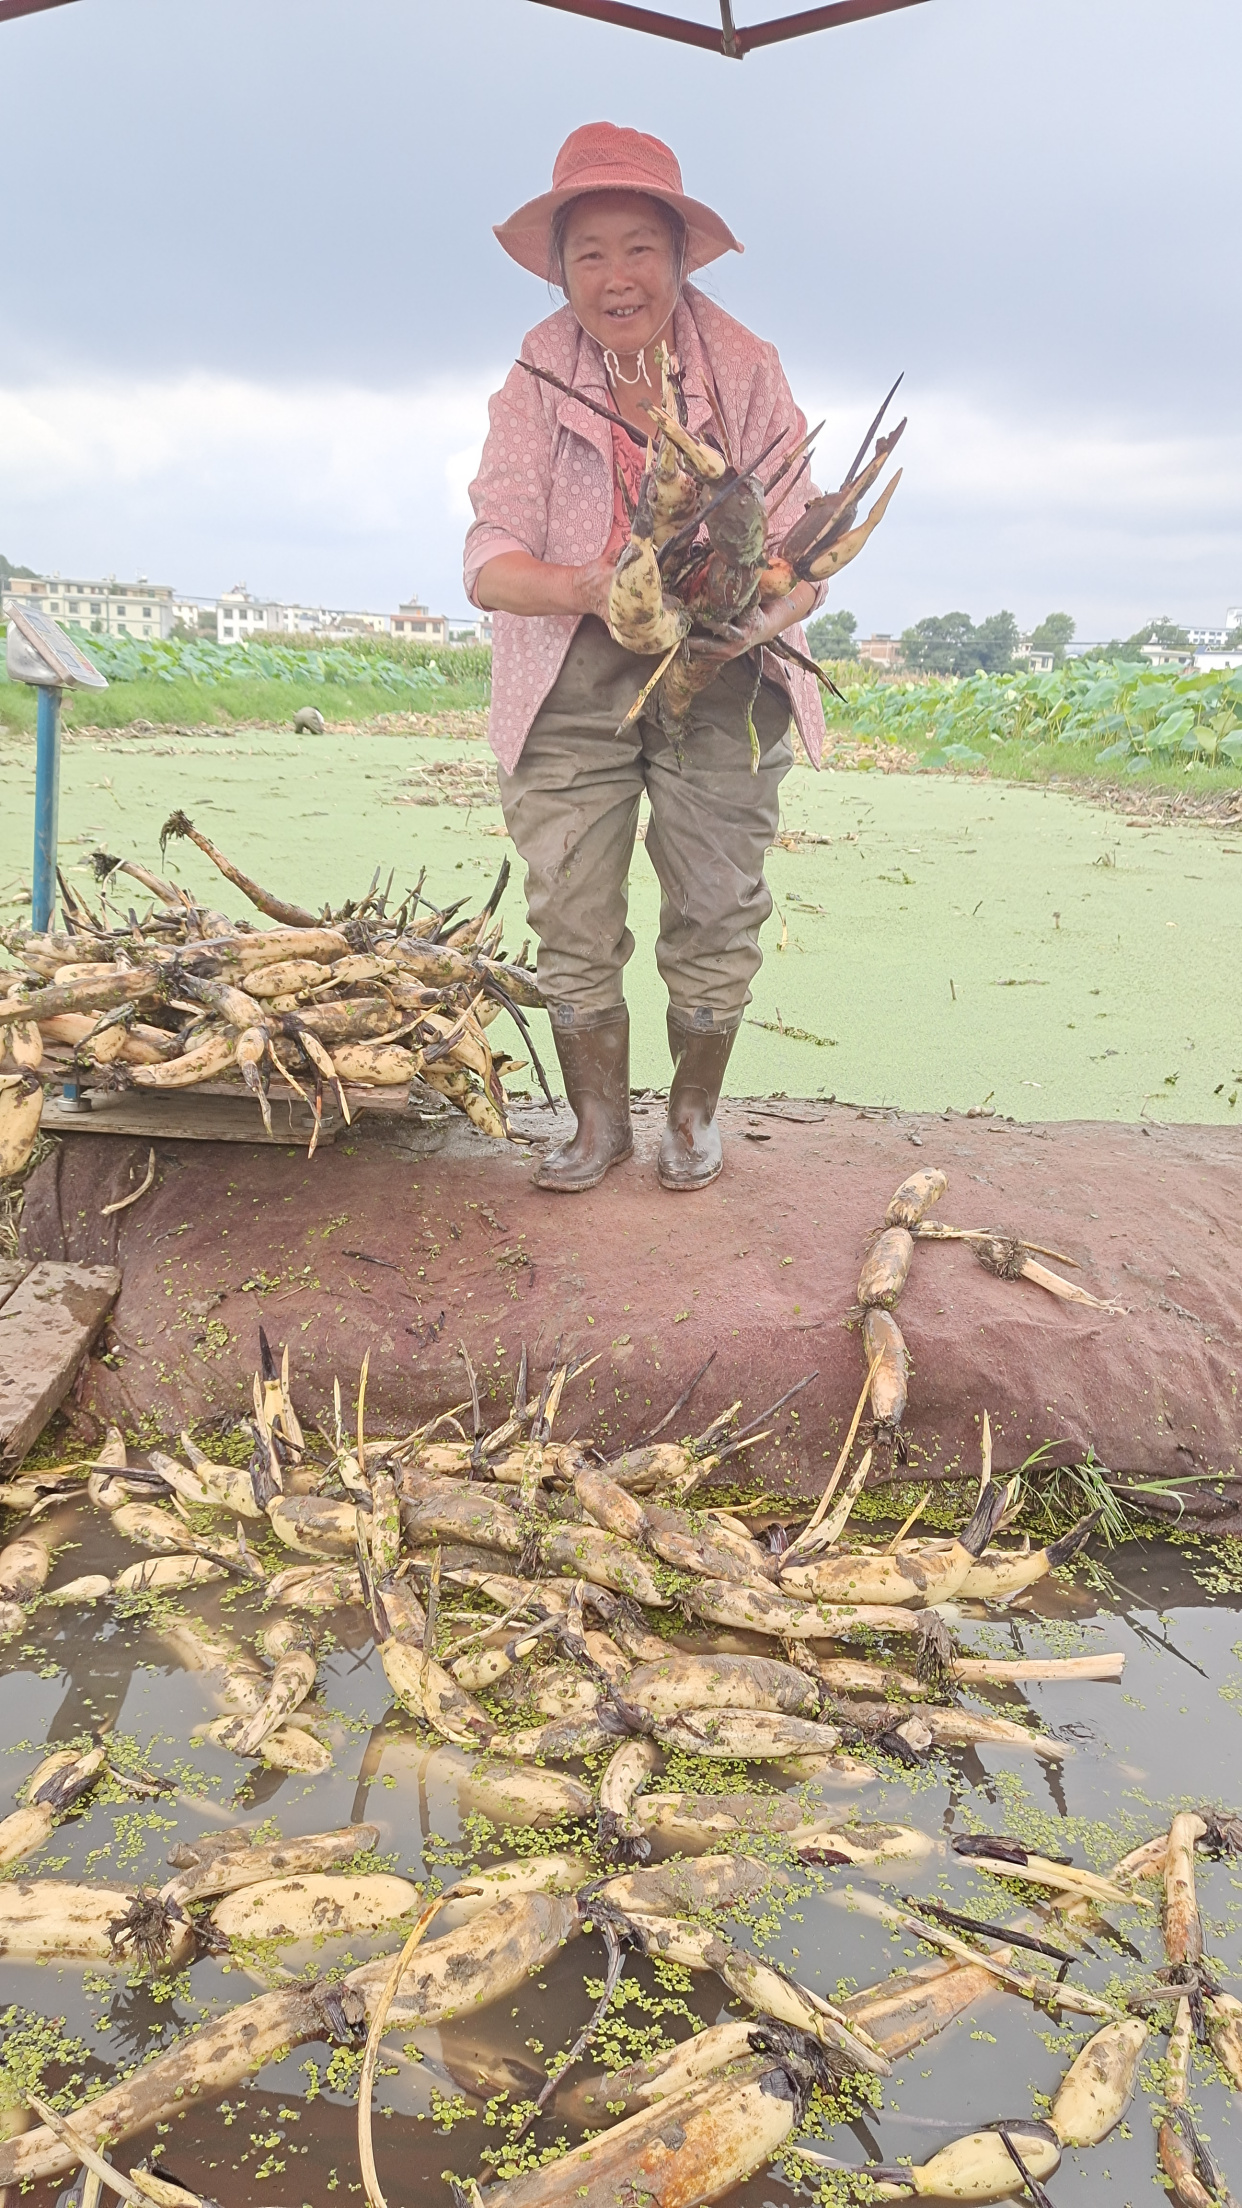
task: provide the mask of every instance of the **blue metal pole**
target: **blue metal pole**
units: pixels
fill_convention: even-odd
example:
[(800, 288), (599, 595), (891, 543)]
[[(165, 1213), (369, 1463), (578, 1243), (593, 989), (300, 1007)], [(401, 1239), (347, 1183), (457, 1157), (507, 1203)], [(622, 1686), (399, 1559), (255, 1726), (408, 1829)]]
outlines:
[(56, 890), (60, 756), (60, 689), (52, 685), (38, 685), (34, 853), (32, 893), (32, 928), (44, 932), (51, 926)]

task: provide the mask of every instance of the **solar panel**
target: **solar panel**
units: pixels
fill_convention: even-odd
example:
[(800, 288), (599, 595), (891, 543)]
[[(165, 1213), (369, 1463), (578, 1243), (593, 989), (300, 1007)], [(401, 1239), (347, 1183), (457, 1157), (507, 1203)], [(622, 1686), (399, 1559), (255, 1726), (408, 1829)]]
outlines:
[(8, 625), (6, 668), (10, 680), (45, 686), (102, 689), (109, 685), (86, 655), (47, 614), (31, 609), (19, 609), (11, 599), (6, 614)]

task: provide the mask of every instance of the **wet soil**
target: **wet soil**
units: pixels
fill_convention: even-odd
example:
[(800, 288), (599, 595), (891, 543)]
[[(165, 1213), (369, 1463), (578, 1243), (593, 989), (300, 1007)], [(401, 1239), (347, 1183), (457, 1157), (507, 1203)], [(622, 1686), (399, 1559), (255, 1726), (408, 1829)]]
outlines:
[[(998, 1280), (959, 1241), (920, 1242), (898, 1310), (913, 1365), (901, 1437), (877, 1436), (876, 1475), (941, 1478), (975, 1465), (981, 1410), (988, 1406), (1001, 1467), (1080, 1463), (1090, 1449), (1117, 1473), (1172, 1481), (1161, 1507), (1240, 1526), (1238, 1373), (1242, 1358), (1242, 1135), (1232, 1130), (1045, 1126), (860, 1111), (810, 1102), (729, 1104), (722, 1111), (727, 1170), (692, 1200), (662, 1191), (653, 1170), (664, 1105), (649, 1098), (635, 1103), (636, 1155), (572, 1203), (532, 1187), (533, 1149), (489, 1142), (453, 1113), (443, 1127), (366, 1121), (308, 1162), (302, 1150), (157, 1140), (154, 1185), (134, 1206), (109, 1209), (148, 1172), (148, 1139), (69, 1134), (28, 1182), (22, 1241), (27, 1257), (119, 1266), (124, 1283), (107, 1332), (77, 1391), (82, 1411), (132, 1427), (148, 1416), (165, 1432), (230, 1416), (255, 1367), (258, 1325), (291, 1348), (310, 1414), (327, 1415), (334, 1378), (354, 1373), (369, 1350), (374, 1414), (407, 1429), (462, 1402), (464, 1342), (499, 1419), (523, 1349), (594, 1360), (565, 1393), (558, 1432), (624, 1448), (649, 1431), (712, 1359), (691, 1402), (694, 1432), (740, 1397), (753, 1418), (808, 1380), (733, 1473), (817, 1495), (865, 1375), (854, 1302), (861, 1261), (894, 1190), (913, 1168), (933, 1164), (949, 1175), (935, 1221), (1018, 1234), (1072, 1261), (1051, 1265), (1114, 1309), (1067, 1304), (1031, 1282)], [(545, 1112), (518, 1121), (531, 1145), (565, 1131), (565, 1115)]]

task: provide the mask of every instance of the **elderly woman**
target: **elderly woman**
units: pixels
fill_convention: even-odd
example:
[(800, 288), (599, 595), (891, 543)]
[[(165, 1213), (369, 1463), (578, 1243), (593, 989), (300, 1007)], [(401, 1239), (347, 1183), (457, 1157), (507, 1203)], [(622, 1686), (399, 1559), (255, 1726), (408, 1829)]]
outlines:
[[(620, 728), (656, 663), (617, 644), (605, 623), (614, 564), (630, 533), (623, 483), (632, 507), (643, 465), (642, 446), (598, 413), (516, 366), (490, 404), (490, 429), (471, 496), (476, 518), (466, 539), (465, 582), (473, 603), (496, 614), (491, 732), (506, 823), (528, 870), (527, 895), (539, 971), (576, 1132), (539, 1166), (538, 1185), (570, 1194), (592, 1188), (630, 1152), (629, 1029), (621, 976), (634, 947), (627, 923), (627, 886), (643, 792), (651, 803), (646, 848), (662, 888), (657, 964), (668, 991), (667, 1030), (674, 1071), (657, 1172), (664, 1188), (684, 1192), (710, 1184), (723, 1165), (716, 1111), (731, 1048), (761, 960), (758, 935), (772, 905), (762, 866), (778, 825), (778, 786), (791, 765), (790, 714), (817, 765), (825, 728), (814, 678), (761, 649), (815, 608), (818, 590), (807, 582), (739, 619), (732, 639), (691, 642), (718, 666), (674, 742), (651, 707)], [(775, 352), (686, 281), (689, 272), (740, 246), (717, 214), (684, 194), (678, 162), (663, 143), (635, 131), (597, 123), (574, 132), (557, 155), (552, 190), (522, 207), (495, 234), (517, 263), (562, 288), (568, 303), (526, 335), (521, 356), (645, 433), (660, 395), (659, 347), (678, 362), (692, 431), (715, 438), (714, 401), (741, 472), (769, 453), (772, 469), (806, 432)], [(810, 494), (806, 475), (782, 506), (782, 525), (795, 521)]]

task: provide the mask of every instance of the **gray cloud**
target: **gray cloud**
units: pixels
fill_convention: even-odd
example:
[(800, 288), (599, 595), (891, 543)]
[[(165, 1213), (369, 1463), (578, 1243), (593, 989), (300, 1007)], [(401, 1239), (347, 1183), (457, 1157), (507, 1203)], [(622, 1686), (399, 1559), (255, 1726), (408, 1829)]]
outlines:
[[(840, 436), (902, 366), (912, 422), (906, 480), (889, 522), (842, 591), (868, 624), (892, 628), (932, 607), (1013, 605), (1025, 619), (1065, 603), (1089, 632), (1127, 627), (1157, 608), (1206, 617), (1240, 596), (1235, 104), (1242, 32), (1227, 0), (946, 0), (728, 64), (510, 0), (375, 0), (351, 9), (340, 0), (76, 0), (78, 4), (0, 28), (7, 176), (27, 180), (8, 211), (1, 310), (0, 546), (15, 558), (138, 565), (190, 587), (221, 587), (240, 573), (275, 588), (386, 603), (416, 582), (457, 607), (461, 422), (420, 406), (427, 391), (476, 394), (548, 306), (546, 291), (504, 260), (489, 226), (544, 184), (557, 143), (577, 122), (604, 114), (654, 130), (677, 146), (690, 188), (719, 205), (749, 249), (708, 273), (716, 297), (779, 344), (804, 403), (831, 407)], [(155, 395), (151, 451), (120, 458), (102, 430), (109, 404), (133, 428), (139, 389)], [(75, 462), (38, 478), (48, 409)], [(774, 11), (774, 0), (738, 0), (742, 18)], [(250, 429), (233, 400), (253, 394)]]

